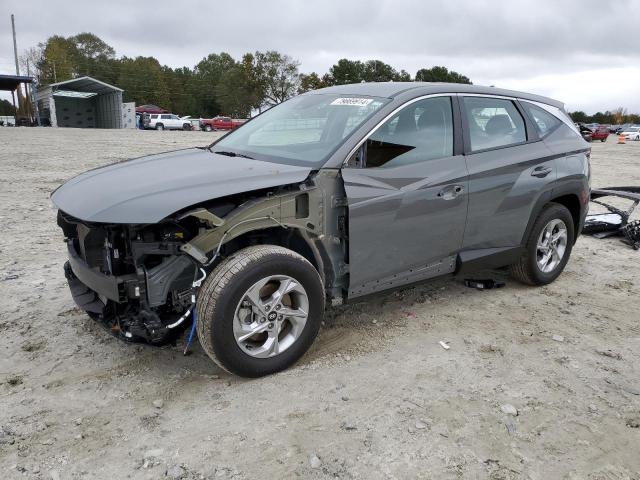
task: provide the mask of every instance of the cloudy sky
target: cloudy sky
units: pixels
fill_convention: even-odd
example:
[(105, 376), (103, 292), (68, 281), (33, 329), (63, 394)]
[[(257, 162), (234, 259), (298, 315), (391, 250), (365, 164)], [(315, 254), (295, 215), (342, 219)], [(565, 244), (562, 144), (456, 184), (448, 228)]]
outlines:
[(54, 34), (67, 36), (86, 31), (93, 32), (115, 48), (118, 55), (137, 56), (154, 56), (169, 66), (192, 66), (209, 53), (225, 51), (238, 58), (247, 51), (275, 49), (300, 60), (302, 72), (324, 72), (340, 58), (380, 59), (413, 75), (419, 68), (442, 65), (468, 76), (475, 83), (527, 91), (549, 96), (565, 102), (569, 110), (602, 111), (622, 106), (640, 113), (640, 0), (321, 0), (274, 0), (154, 2), (124, 0), (55, 2), (38, 0), (15, 2), (0, 0), (3, 27), (0, 31), (0, 73), (14, 73), (10, 12), (16, 15), (19, 51), (32, 46)]

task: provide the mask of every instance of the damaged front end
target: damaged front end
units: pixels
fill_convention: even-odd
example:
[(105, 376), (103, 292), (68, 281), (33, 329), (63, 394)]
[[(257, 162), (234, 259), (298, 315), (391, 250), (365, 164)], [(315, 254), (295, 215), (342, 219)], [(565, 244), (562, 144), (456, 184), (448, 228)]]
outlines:
[(220, 261), (239, 249), (256, 244), (273, 244), (285, 246), (301, 254), (315, 266), (322, 279), (328, 299), (334, 303), (342, 301), (348, 282), (346, 227), (346, 204), (342, 182), (338, 170), (320, 170), (301, 183), (224, 197), (183, 209), (157, 223), (149, 224), (116, 224), (86, 222), (59, 210), (58, 223), (64, 233), (69, 259), (65, 266), (65, 273), (76, 304), (118, 336), (126, 340), (162, 344), (172, 340), (185, 324), (194, 306), (200, 282)]
[(65, 272), (74, 300), (78, 306), (109, 329), (112, 333), (130, 341), (144, 341), (156, 344), (166, 342), (180, 324), (175, 322), (187, 316), (194, 302), (194, 283), (197, 279), (199, 268), (189, 256), (180, 254), (180, 248), (191, 233), (184, 226), (169, 222), (151, 225), (95, 224), (81, 221), (59, 211), (58, 222), (65, 235), (69, 259), (65, 265)]

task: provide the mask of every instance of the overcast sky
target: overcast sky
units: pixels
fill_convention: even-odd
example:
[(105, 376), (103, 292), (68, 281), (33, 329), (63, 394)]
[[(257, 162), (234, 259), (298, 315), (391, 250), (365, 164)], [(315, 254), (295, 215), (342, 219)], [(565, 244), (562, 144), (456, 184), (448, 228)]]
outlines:
[(565, 102), (569, 110), (585, 110), (588, 114), (623, 106), (634, 112), (640, 112), (640, 0), (290, 0), (272, 0), (157, 2), (123, 0), (54, 2), (38, 0), (15, 2), (1, 0), (0, 73), (14, 73), (10, 13), (16, 14), (19, 52), (55, 34), (67, 36), (86, 31), (94, 33), (116, 49), (117, 55), (153, 56), (166, 65), (191, 67), (209, 53), (225, 51), (237, 58), (249, 51), (273, 49), (286, 53), (299, 60), (301, 72), (315, 71), (321, 74), (340, 58), (361, 59), (380, 59), (413, 75), (419, 68), (442, 65), (468, 76), (474, 83), (515, 89), (549, 96)]

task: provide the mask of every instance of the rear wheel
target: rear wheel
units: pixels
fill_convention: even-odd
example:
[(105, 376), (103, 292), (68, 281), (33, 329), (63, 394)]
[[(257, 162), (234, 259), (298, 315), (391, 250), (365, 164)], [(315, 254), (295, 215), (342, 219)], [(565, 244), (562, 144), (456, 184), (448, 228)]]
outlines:
[(212, 129), (211, 125), (206, 125), (204, 129), (205, 129), (206, 132), (211, 132), (212, 130)]
[(324, 309), (324, 289), (318, 272), (305, 258), (294, 252), (279, 246), (262, 245), (251, 247), (238, 251), (219, 265), (204, 283), (197, 302), (197, 319), (198, 336), (205, 352), (220, 366), (226, 370), (241, 376), (256, 377), (267, 375), (287, 368), (297, 361), (310, 347), (318, 332)]
[(575, 236), (573, 218), (568, 209), (562, 205), (550, 202), (542, 211), (536, 220), (527, 240), (524, 253), (520, 260), (509, 268), (513, 277), (526, 284), (533, 285), (543, 285), (551, 283), (560, 275), (569, 259)]
[(155, 129), (159, 131), (165, 130), (164, 129), (164, 125), (159, 123), (160, 124), (156, 124)]
[(602, 139), (601, 138), (601, 142), (604, 142), (602, 143), (606, 142), (607, 138), (606, 137)]

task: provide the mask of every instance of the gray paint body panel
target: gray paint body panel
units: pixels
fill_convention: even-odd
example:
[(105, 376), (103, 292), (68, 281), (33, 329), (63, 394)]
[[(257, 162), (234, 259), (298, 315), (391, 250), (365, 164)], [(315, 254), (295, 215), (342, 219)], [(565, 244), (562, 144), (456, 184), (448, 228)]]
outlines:
[(305, 167), (290, 166), (253, 160), (240, 157), (229, 157), (194, 148), (144, 157), (88, 171), (68, 181), (52, 194), (52, 202), (66, 213), (84, 221), (110, 223), (155, 223), (175, 212), (198, 203), (242, 192), (245, 192), (305, 181), (311, 170)]
[[(556, 180), (557, 171), (555, 159), (543, 160), (550, 157), (553, 152), (541, 141), (537, 142), (471, 154), (466, 157), (469, 170), (469, 213), (463, 245), (464, 250), (515, 246), (520, 244), (534, 205), (542, 193), (547, 190)], [(533, 169), (539, 167), (547, 167), (552, 170), (545, 178), (532, 177)]]
[[(421, 270), (425, 267), (457, 253), (461, 248), (467, 214), (468, 192), (467, 170), (464, 156), (457, 156), (426, 161), (393, 168), (344, 168), (342, 172), (349, 204), (349, 245), (351, 290), (366, 292), (370, 284), (379, 282), (380, 278)], [(446, 199), (437, 195), (445, 188), (454, 184), (463, 186), (464, 193), (452, 199)], [(436, 268), (430, 270), (435, 274), (449, 273), (453, 268)]]

